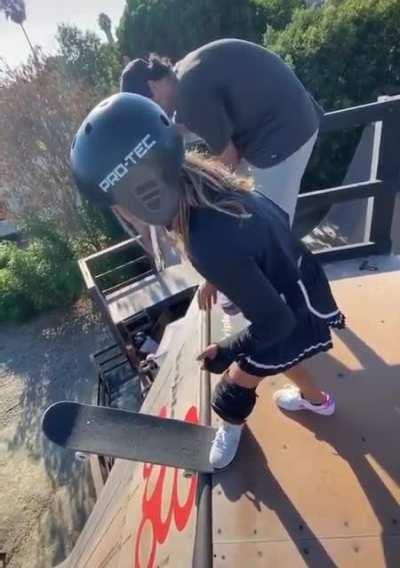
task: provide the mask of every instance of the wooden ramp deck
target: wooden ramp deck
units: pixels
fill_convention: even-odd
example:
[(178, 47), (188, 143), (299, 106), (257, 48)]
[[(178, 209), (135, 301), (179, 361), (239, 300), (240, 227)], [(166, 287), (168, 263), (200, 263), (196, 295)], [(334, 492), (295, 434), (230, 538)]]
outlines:
[(398, 259), (374, 259), (369, 263), (381, 270), (361, 273), (358, 268), (360, 262), (337, 263), (330, 274), (331, 278), (339, 278), (333, 285), (336, 299), (347, 316), (348, 329), (337, 333), (334, 350), (306, 363), (325, 388), (334, 394), (337, 402), (337, 414), (328, 418), (302, 413), (290, 416), (275, 408), (271, 394), (287, 382), (284, 376), (266, 380), (259, 390), (260, 398), (242, 441), (238, 459), (229, 470), (214, 476), (212, 516), (214, 547), (214, 568), (250, 566), (293, 568), (309, 566), (317, 568), (346, 567), (396, 568), (400, 566), (400, 459), (399, 442), (400, 420), (400, 275)]
[[(213, 476), (212, 508), (197, 519), (193, 490), (197, 482), (170, 468), (154, 468), (149, 479), (143, 464), (117, 460), (92, 514), (64, 568), (191, 568), (197, 529), (212, 524), (212, 568), (333, 568), (400, 568), (400, 455), (399, 448), (400, 406), (400, 259), (381, 258), (368, 261), (380, 271), (359, 272), (360, 261), (337, 263), (329, 272), (338, 302), (347, 316), (348, 330), (337, 333), (334, 350), (308, 363), (327, 390), (333, 393), (337, 401), (337, 414), (328, 418), (305, 414), (286, 415), (275, 408), (271, 394), (287, 381), (282, 375), (265, 381), (260, 389), (260, 398), (242, 441), (237, 460), (228, 470)], [(189, 407), (199, 404), (199, 370), (195, 358), (200, 346), (199, 315), (193, 303), (145, 402), (143, 411), (158, 415), (163, 407), (167, 415), (183, 418)], [(215, 309), (211, 321), (212, 338), (218, 339), (237, 319), (228, 319)], [(186, 511), (185, 522), (177, 522), (171, 503), (178, 498), (177, 512)], [(196, 568), (211, 568), (205, 553), (203, 561), (195, 563)]]

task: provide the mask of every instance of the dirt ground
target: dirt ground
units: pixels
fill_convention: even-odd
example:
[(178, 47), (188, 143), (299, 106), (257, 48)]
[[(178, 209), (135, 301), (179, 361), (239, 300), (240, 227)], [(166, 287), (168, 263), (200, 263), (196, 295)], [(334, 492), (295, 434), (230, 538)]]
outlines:
[(93, 313), (88, 303), (82, 301), (71, 310), (53, 312), (26, 323), (0, 326), (0, 552), (6, 553), (7, 568), (49, 568), (56, 565), (68, 555), (94, 504), (94, 493), (90, 478), (88, 462), (76, 461), (73, 452), (64, 451), (44, 439), (40, 427), (41, 416), (45, 408), (53, 402), (64, 399), (93, 402), (95, 394), (96, 380), (88, 355), (111, 341), (104, 324)]

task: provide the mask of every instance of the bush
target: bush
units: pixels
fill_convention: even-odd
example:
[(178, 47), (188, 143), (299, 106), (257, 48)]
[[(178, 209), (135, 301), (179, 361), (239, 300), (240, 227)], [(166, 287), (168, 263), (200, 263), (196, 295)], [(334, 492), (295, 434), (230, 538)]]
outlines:
[(32, 303), (26, 295), (20, 290), (18, 281), (12, 271), (7, 268), (2, 268), (0, 271), (0, 321), (8, 321), (23, 320), (32, 314), (34, 310)]
[(12, 243), (8, 241), (2, 241), (4, 242), (0, 242), (0, 269), (2, 269), (6, 267), (12, 255), (13, 251), (15, 248), (15, 244)]
[(54, 307), (67, 305), (77, 299), (82, 290), (82, 282), (74, 253), (70, 244), (49, 225), (37, 225), (36, 229), (37, 233), (25, 249), (19, 248), (14, 245), (2, 246), (0, 256), (2, 263), (0, 287), (0, 320), (17, 319), (22, 319), (32, 314)]
[(80, 225), (80, 230), (76, 232), (71, 242), (71, 245), (77, 258), (85, 257), (114, 243), (127, 238), (126, 234), (112, 212), (108, 210), (101, 210), (93, 206), (85, 201), (79, 209)]
[(57, 306), (68, 305), (78, 298), (82, 290), (82, 284), (77, 264), (71, 248), (68, 243), (56, 239), (33, 240), (26, 249), (18, 249), (9, 262), (8, 267), (17, 281), (18, 287), (31, 301), (35, 312), (39, 312)]
[(13, 243), (6, 242), (0, 243), (0, 321), (19, 320), (52, 308), (70, 305), (83, 293), (83, 283), (78, 265), (78, 259), (93, 253), (112, 244), (125, 236), (121, 228), (112, 216), (106, 216), (84, 205), (81, 214), (84, 221), (81, 231), (73, 236), (65, 234), (55, 223), (48, 219), (35, 218), (24, 225), (23, 231), (29, 241), (25, 248), (19, 248)]

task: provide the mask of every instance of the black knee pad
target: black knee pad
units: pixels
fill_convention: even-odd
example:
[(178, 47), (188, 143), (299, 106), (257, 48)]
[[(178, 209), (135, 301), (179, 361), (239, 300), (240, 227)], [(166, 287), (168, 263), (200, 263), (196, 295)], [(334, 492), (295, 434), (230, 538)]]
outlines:
[(221, 379), (215, 387), (212, 398), (211, 404), (213, 409), (222, 419), (234, 424), (239, 424), (245, 421), (252, 411), (255, 405), (257, 396), (255, 390), (242, 387), (232, 382)]

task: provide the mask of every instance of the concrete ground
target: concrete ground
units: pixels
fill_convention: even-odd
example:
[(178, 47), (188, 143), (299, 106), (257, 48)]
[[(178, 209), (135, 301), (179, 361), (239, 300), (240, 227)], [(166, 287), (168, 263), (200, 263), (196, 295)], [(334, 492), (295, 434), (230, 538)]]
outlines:
[(43, 410), (53, 402), (64, 399), (93, 402), (95, 394), (96, 381), (89, 359), (89, 354), (107, 344), (111, 340), (104, 325), (85, 302), (81, 302), (71, 310), (53, 312), (26, 323), (0, 326), (0, 551), (6, 554), (6, 565), (10, 568), (51, 568), (68, 555), (94, 504), (94, 493), (89, 472), (88, 462), (77, 461), (73, 452), (66, 452), (46, 441), (41, 432), (40, 423)]

